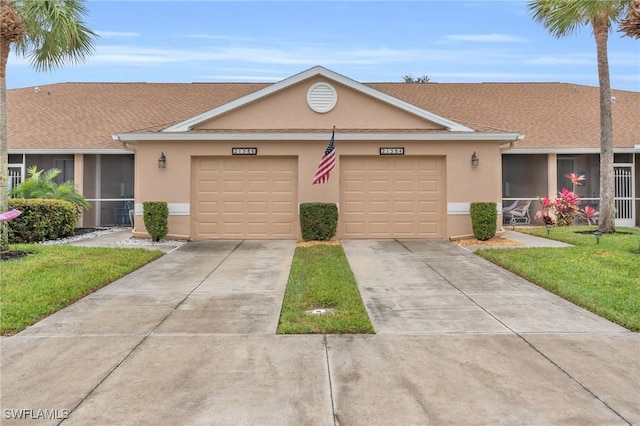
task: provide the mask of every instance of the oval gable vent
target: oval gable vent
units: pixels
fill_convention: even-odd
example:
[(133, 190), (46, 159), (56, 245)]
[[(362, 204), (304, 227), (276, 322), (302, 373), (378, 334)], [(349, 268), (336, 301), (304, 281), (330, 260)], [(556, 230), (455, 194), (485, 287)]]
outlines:
[(310, 87), (307, 93), (307, 101), (310, 108), (316, 112), (321, 113), (325, 113), (331, 111), (337, 103), (337, 93), (333, 86), (324, 82), (314, 84)]

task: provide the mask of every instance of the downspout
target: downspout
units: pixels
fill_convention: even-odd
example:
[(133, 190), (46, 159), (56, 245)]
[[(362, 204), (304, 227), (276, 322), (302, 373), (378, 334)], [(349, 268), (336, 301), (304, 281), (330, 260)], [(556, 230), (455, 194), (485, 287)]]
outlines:
[(525, 138), (525, 135), (520, 134), (512, 141), (510, 141), (508, 146), (506, 147), (500, 147), (500, 151), (503, 152), (511, 149), (515, 146), (515, 142), (526, 139)]
[(121, 142), (122, 146), (123, 149), (127, 151), (131, 152), (135, 154), (137, 152), (135, 148), (129, 147), (128, 148), (127, 143), (126, 141), (122, 141), (118, 135), (116, 134), (112, 135), (112, 137), (113, 141), (117, 141)]

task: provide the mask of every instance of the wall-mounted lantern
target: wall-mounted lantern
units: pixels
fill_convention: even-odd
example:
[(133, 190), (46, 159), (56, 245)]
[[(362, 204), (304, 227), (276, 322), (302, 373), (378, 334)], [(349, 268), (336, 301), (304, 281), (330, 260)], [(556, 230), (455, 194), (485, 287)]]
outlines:
[(473, 168), (477, 168), (479, 163), (479, 158), (476, 153), (475, 150), (471, 158), (471, 164)]
[(165, 153), (161, 153), (161, 155), (158, 161), (158, 167), (162, 169), (166, 168), (166, 158), (164, 154)]

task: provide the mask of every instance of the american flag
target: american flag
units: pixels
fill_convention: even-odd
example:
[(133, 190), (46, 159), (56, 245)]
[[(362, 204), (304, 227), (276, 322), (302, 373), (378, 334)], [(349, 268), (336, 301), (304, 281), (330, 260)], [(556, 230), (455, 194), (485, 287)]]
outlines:
[(334, 136), (335, 134), (335, 129), (332, 133), (331, 139), (325, 151), (321, 161), (318, 167), (313, 180), (313, 184), (322, 184), (327, 183), (329, 179), (329, 175), (330, 171), (334, 168), (336, 159), (335, 144)]

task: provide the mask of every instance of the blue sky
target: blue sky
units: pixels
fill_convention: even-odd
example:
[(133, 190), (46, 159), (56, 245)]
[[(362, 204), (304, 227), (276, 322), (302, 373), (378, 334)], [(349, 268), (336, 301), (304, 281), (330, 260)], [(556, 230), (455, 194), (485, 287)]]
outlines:
[[(205, 82), (231, 81), (275, 82), (319, 64), (360, 82), (399, 82), (406, 73), (415, 76), (427, 75), (435, 82), (489, 82), (556, 81), (598, 86), (594, 37), (588, 27), (566, 39), (556, 40), (530, 18), (524, 1), (411, 1), (400, 2), (294, 1), (230, 2), (208, 1), (103, 1), (89, 0), (87, 25), (101, 36), (95, 43), (96, 52), (82, 65), (69, 65), (52, 73), (35, 72), (24, 58), (10, 56), (7, 74), (8, 89), (62, 82)], [(612, 88), (640, 91), (640, 42), (612, 32), (608, 41)]]

